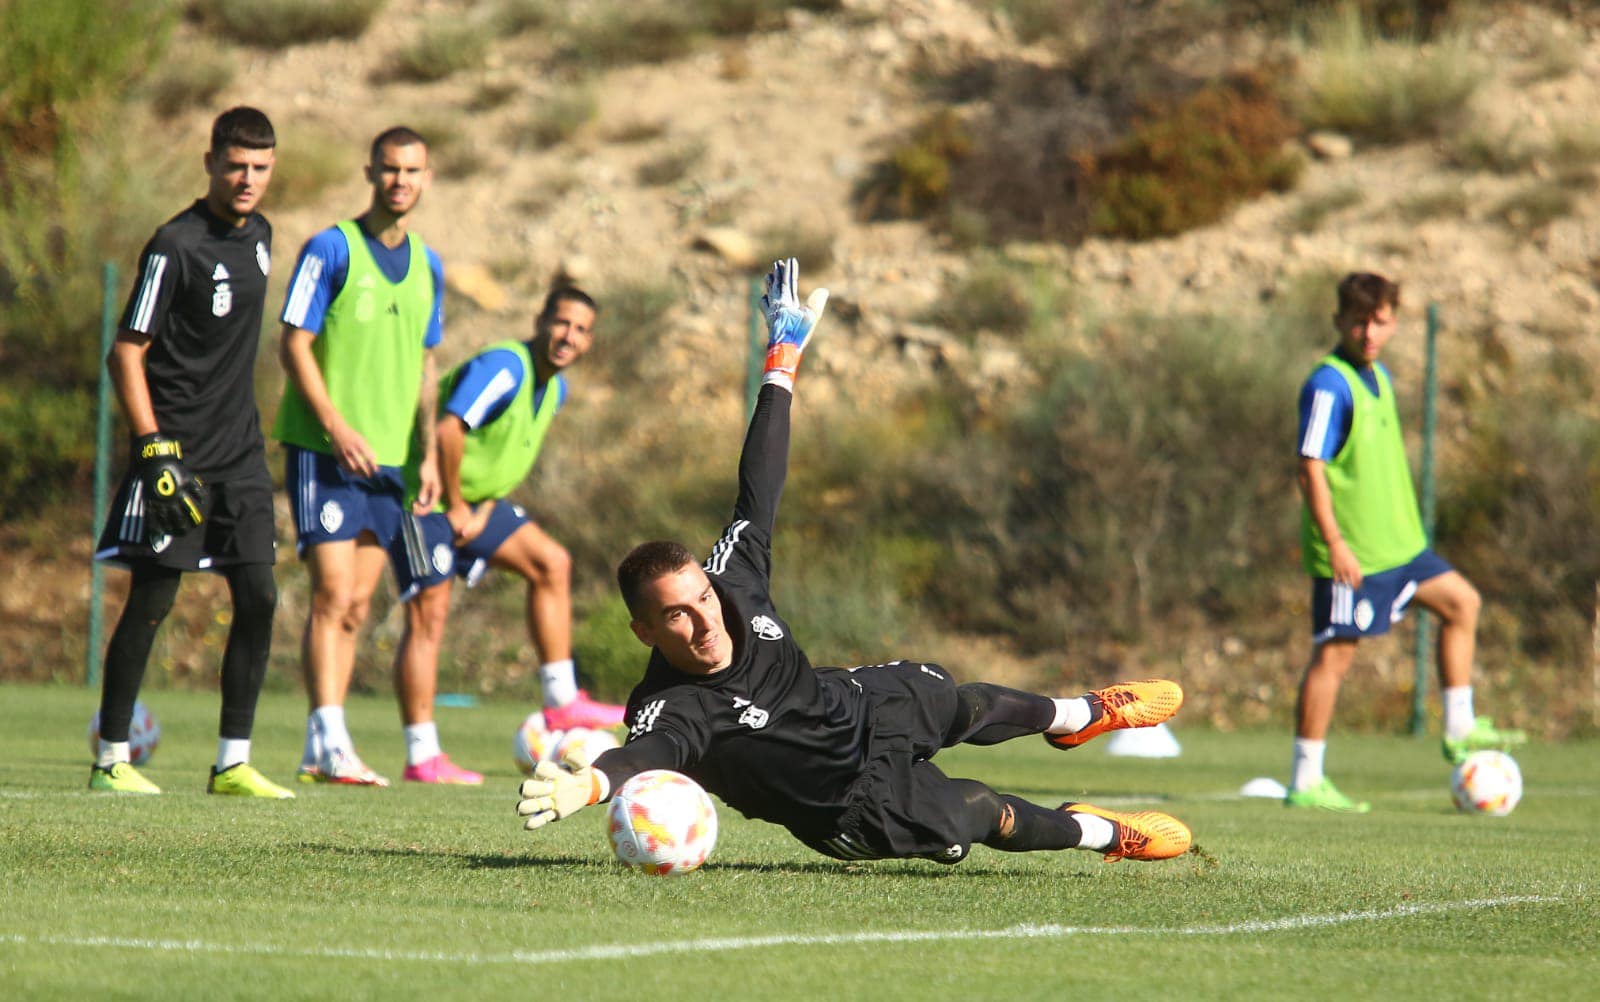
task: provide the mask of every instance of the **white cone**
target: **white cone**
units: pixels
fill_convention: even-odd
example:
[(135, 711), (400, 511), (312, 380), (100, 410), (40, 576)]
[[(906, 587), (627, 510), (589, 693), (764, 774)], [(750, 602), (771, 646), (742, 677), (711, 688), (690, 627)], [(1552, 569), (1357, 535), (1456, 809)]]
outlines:
[(1150, 727), (1133, 728), (1116, 731), (1106, 740), (1106, 754), (1128, 757), (1155, 758), (1168, 758), (1180, 756), (1180, 744), (1164, 722)]
[(1248, 781), (1240, 788), (1239, 795), (1248, 798), (1283, 799), (1287, 792), (1285, 786), (1277, 780), (1271, 777), (1261, 776)]

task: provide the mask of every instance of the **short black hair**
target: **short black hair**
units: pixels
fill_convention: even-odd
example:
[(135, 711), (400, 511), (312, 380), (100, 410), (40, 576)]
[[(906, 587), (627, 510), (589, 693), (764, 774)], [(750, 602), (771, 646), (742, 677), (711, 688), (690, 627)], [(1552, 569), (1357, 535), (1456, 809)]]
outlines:
[(414, 129), (403, 125), (397, 125), (389, 128), (378, 134), (372, 142), (369, 152), (369, 162), (375, 162), (379, 159), (381, 148), (387, 145), (398, 146), (406, 146), (419, 144), (426, 147), (427, 143), (424, 137)]
[(567, 301), (576, 302), (585, 306), (598, 316), (600, 307), (592, 297), (577, 287), (568, 285), (555, 288), (546, 296), (537, 319), (541, 321), (553, 318), (560, 304)]
[(1383, 307), (1398, 308), (1400, 300), (1400, 285), (1377, 273), (1356, 272), (1346, 275), (1338, 284), (1338, 305), (1335, 321), (1341, 329), (1357, 323), (1368, 321)]
[(638, 544), (620, 563), (617, 570), (617, 581), (624, 601), (631, 615), (637, 620), (641, 611), (639, 602), (643, 587), (650, 582), (698, 562), (695, 556), (683, 544), (673, 541), (658, 540)]
[(257, 150), (274, 149), (276, 145), (275, 131), (269, 118), (258, 109), (246, 106), (238, 106), (224, 112), (215, 119), (211, 130), (210, 151), (215, 155), (231, 148), (241, 148)]

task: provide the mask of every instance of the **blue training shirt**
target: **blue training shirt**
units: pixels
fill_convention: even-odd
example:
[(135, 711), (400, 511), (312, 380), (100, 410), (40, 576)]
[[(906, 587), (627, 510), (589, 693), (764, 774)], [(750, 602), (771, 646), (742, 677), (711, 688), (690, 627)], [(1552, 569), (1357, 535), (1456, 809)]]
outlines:
[[(1321, 365), (1309, 376), (1302, 388), (1299, 400), (1299, 456), (1327, 461), (1338, 455), (1349, 435), (1354, 407), (1349, 384), (1340, 372), (1331, 365)], [(1376, 397), (1379, 391), (1375, 369), (1382, 367), (1376, 361), (1372, 368), (1357, 369), (1367, 390)]]
[[(317, 334), (321, 333), (327, 310), (343, 287), (348, 273), (350, 251), (344, 233), (336, 225), (314, 235), (302, 249), (293, 274), (281, 319), (283, 323)], [(423, 245), (433, 279), (434, 304), (423, 343), (426, 348), (433, 348), (443, 340), (444, 283), (442, 262), (433, 249)], [(403, 281), (409, 268), (410, 254), (408, 243), (390, 249), (363, 231), (367, 246), (377, 266), (391, 282)]]
[[(453, 391), (445, 404), (445, 411), (459, 417), (469, 429), (482, 428), (502, 414), (515, 398), (527, 374), (519, 353), (504, 348), (486, 351), (468, 360), (460, 369)], [(533, 393), (532, 406), (536, 412), (553, 384), (558, 394), (556, 403), (557, 411), (567, 401), (566, 379), (557, 376)]]

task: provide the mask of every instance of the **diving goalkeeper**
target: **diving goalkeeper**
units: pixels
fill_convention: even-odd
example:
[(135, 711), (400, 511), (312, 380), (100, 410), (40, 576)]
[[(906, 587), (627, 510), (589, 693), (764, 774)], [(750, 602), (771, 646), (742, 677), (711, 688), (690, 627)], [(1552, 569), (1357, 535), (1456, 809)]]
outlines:
[(518, 812), (531, 830), (601, 801), (642, 770), (662, 768), (685, 773), (745, 816), (780, 824), (814, 851), (843, 860), (917, 857), (957, 864), (976, 843), (1009, 852), (1079, 848), (1101, 853), (1107, 861), (1168, 859), (1186, 852), (1192, 839), (1186, 825), (1154, 811), (1118, 812), (1076, 802), (1049, 809), (972, 780), (948, 777), (931, 761), (940, 749), (962, 743), (988, 745), (1041, 732), (1056, 747), (1070, 749), (1112, 729), (1154, 725), (1176, 712), (1183, 698), (1176, 683), (1157, 680), (1119, 684), (1072, 698), (1056, 699), (984, 683), (957, 685), (942, 665), (911, 658), (849, 668), (813, 668), (769, 596), (772, 532), (787, 468), (791, 398), (802, 353), (826, 305), (827, 291), (815, 290), (803, 306), (797, 298), (797, 264), (793, 259), (773, 265), (763, 303), (770, 335), (763, 383), (743, 448), (733, 518), (703, 565), (679, 542), (641, 543), (621, 563), (617, 576), (635, 635), (652, 650), (647, 670), (627, 703), (628, 739), (623, 747), (602, 753), (589, 768), (544, 764), (520, 786)]

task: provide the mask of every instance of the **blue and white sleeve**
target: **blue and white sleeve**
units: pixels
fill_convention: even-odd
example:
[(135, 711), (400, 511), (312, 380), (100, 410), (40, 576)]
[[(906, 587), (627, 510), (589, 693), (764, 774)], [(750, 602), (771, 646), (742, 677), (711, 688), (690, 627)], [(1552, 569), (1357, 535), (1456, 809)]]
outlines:
[(475, 356), (462, 365), (443, 410), (460, 418), (471, 430), (481, 428), (499, 416), (515, 398), (525, 377), (523, 362), (516, 352), (505, 349), (493, 349)]
[(334, 226), (311, 237), (302, 250), (291, 278), (281, 319), (285, 325), (320, 334), (330, 305), (343, 286), (349, 266), (349, 246), (342, 232)]
[(1333, 368), (1325, 366), (1315, 371), (1303, 386), (1299, 401), (1299, 455), (1305, 458), (1331, 460), (1341, 451), (1349, 434), (1353, 405), (1348, 384)]
[(431, 248), (424, 248), (433, 279), (434, 295), (433, 305), (424, 339), (424, 348), (434, 348), (443, 341), (445, 284), (442, 261)]

